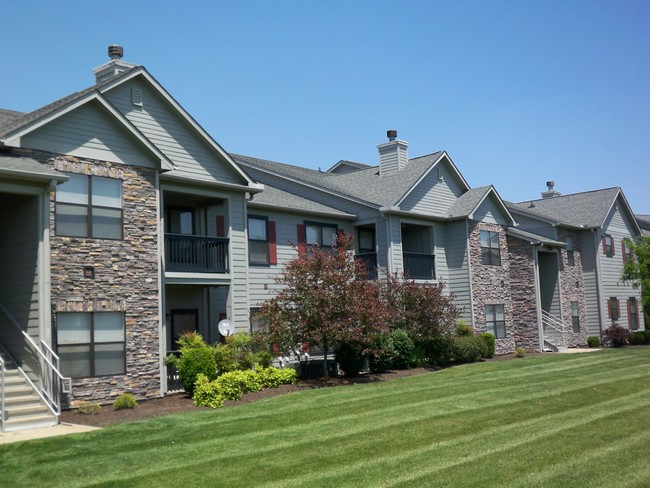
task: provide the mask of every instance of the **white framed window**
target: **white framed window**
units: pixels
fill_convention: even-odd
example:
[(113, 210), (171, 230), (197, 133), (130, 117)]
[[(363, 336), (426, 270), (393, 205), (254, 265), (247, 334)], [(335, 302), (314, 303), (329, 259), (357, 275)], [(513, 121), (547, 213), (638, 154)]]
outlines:
[(501, 266), (499, 239), (499, 233), (485, 230), (481, 230), (480, 233), (481, 259), (481, 263), (486, 265)]
[(505, 319), (504, 304), (491, 304), (485, 306), (486, 328), (488, 333), (493, 334), (498, 339), (506, 337)]

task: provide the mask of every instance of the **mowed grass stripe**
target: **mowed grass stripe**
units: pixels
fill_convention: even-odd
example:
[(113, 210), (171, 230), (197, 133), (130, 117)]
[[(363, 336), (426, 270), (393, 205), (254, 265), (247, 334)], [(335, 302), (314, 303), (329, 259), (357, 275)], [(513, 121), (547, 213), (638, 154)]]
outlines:
[[(481, 363), (386, 383), (304, 392), (226, 410), (174, 416), (136, 424), (126, 424), (92, 434), (0, 447), (0, 470), (12, 486), (87, 486), (94, 482), (101, 486), (128, 481), (144, 486), (153, 481), (167, 487), (173, 479), (189, 487), (197, 475), (217, 486), (251, 486), (287, 482), (296, 487), (311, 473), (316, 486), (332, 478), (343, 485), (363, 474), (364, 484), (384, 484), (383, 473), (394, 481), (401, 466), (430, 463), (431, 452), (438, 459), (457, 445), (471, 453), (473, 444), (490, 444), (503, 432), (514, 438), (515, 449), (522, 450), (528, 443), (524, 437), (527, 429), (547, 429), (547, 425), (565, 423), (564, 411), (583, 412), (588, 408), (611, 411), (622, 405), (629, 411), (630, 392), (649, 392), (650, 359), (649, 348), (581, 355), (580, 360), (554, 356), (499, 363)], [(496, 373), (507, 370), (497, 381), (484, 368)], [(20, 470), (26, 458), (30, 469)], [(482, 453), (483, 458), (490, 459), (490, 453)], [(250, 470), (253, 476), (241, 476)], [(478, 383), (474, 376), (484, 377)]]

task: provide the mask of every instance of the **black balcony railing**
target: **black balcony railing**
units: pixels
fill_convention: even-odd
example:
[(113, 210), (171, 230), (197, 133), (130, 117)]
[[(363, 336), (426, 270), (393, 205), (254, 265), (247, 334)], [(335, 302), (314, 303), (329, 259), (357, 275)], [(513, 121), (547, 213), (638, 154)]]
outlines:
[(435, 256), (430, 254), (403, 252), (404, 268), (404, 272), (407, 277), (413, 279), (425, 279), (430, 280), (435, 279)]
[(225, 273), (229, 272), (228, 251), (229, 239), (224, 238), (171, 234), (165, 234), (165, 246), (166, 270), (174, 272), (219, 273)]
[(361, 262), (365, 267), (367, 271), (366, 279), (377, 279), (377, 253), (360, 253), (355, 255), (355, 259)]

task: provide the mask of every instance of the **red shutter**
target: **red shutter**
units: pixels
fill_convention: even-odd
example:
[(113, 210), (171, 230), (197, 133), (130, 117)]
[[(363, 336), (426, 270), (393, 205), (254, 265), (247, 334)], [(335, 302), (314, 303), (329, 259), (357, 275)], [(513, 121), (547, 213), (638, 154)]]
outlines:
[(273, 221), (268, 221), (268, 228), (269, 250), (269, 265), (277, 265), (277, 250), (276, 227), (276, 223)]
[(631, 320), (632, 316), (630, 303), (630, 299), (628, 297), (627, 302), (627, 307), (628, 325), (628, 329), (632, 330), (631, 329)]
[(608, 318), (611, 318), (611, 299), (608, 299), (607, 304), (607, 310)]
[(616, 255), (615, 254), (615, 241), (613, 237), (611, 237), (611, 244), (612, 256)]
[(305, 226), (302, 224), (297, 224), (297, 235), (298, 253), (302, 253), (306, 252), (305, 233)]
[(616, 301), (617, 307), (617, 314), (619, 321), (620, 319), (620, 300), (618, 300)]
[(217, 237), (224, 237), (226, 236), (225, 231), (225, 221), (224, 216), (218, 215), (216, 217), (216, 231)]
[(606, 238), (604, 234), (602, 237), (602, 248), (603, 252), (606, 256), (607, 253), (606, 248)]

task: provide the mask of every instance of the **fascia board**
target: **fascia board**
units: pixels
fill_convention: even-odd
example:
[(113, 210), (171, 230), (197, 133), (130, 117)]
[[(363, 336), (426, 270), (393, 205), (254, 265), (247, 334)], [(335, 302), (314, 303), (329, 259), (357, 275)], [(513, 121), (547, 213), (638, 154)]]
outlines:
[(264, 186), (256, 183), (254, 183), (250, 186), (246, 185), (233, 184), (233, 183), (207, 181), (196, 179), (192, 179), (167, 173), (161, 174), (161, 182), (176, 182), (192, 186), (216, 188), (245, 192), (253, 194), (261, 192), (264, 190)]
[(615, 196), (612, 200), (612, 202), (603, 220), (600, 225), (601, 228), (604, 228), (605, 222), (609, 217), (617, 201), (620, 197), (624, 207), (625, 211), (627, 214), (628, 218), (634, 227), (637, 235), (641, 235), (642, 233), (641, 229), (631, 208), (629, 204), (620, 187), (619, 187)]
[(512, 214), (510, 213), (505, 204), (498, 193), (493, 185), (491, 185), (481, 199), (475, 207), (469, 214), (470, 218), (472, 218), (477, 209), (482, 205), (485, 200), (490, 194), (494, 195), (501, 209), (506, 215), (510, 219), (511, 225), (516, 226), (518, 225)]
[(254, 208), (261, 208), (280, 211), (288, 213), (307, 214), (321, 216), (321, 217), (336, 218), (353, 221), (357, 219), (356, 215), (345, 213), (338, 213), (323, 211), (303, 209), (292, 207), (288, 207), (280, 205), (256, 202), (254, 200), (248, 202), (247, 205)]

